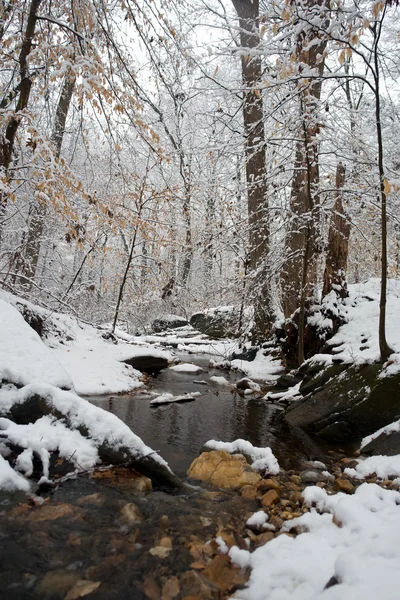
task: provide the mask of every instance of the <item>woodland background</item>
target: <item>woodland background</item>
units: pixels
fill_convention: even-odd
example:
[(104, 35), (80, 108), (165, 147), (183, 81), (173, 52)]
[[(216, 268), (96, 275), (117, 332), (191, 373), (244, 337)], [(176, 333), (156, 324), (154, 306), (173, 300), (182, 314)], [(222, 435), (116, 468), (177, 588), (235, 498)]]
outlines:
[(4, 289), (56, 310), (71, 312), (92, 323), (118, 322), (130, 333), (138, 331), (161, 313), (186, 315), (216, 305), (254, 306), (253, 339), (266, 337), (277, 317), (293, 317), (298, 363), (306, 356), (307, 316), (326, 297), (331, 313), (335, 298), (346, 296), (346, 284), (382, 276), (380, 342), (382, 359), (390, 353), (385, 340), (385, 276), (398, 277), (400, 264), (400, 157), (400, 28), (398, 3), (348, 0), (186, 0), (0, 0), (0, 283)]

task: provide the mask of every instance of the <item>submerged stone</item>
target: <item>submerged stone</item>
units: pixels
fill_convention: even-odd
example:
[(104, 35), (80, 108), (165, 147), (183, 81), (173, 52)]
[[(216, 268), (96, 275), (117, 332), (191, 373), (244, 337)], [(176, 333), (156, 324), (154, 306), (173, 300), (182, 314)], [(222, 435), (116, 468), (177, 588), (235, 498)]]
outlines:
[(261, 476), (252, 469), (248, 464), (245, 458), (239, 454), (231, 455), (221, 449), (216, 451), (204, 452), (197, 458), (193, 462), (188, 471), (188, 476), (192, 478), (211, 483), (213, 485), (225, 489), (237, 489), (249, 485), (253, 485), (257, 483), (261, 480)]

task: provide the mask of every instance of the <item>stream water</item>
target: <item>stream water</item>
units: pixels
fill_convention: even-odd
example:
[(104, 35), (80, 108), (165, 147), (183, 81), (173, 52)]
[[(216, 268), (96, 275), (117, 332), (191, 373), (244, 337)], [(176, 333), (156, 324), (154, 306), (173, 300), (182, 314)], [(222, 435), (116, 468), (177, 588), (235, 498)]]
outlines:
[[(10, 600), (71, 600), (85, 595), (96, 600), (180, 600), (187, 597), (221, 600), (229, 597), (241, 580), (231, 585), (231, 571), (217, 561), (211, 580), (218, 579), (223, 571), (228, 578), (228, 587), (208, 586), (198, 573), (200, 556), (210, 551), (209, 541), (223, 530), (243, 543), (244, 525), (249, 515), (259, 509), (259, 502), (234, 492), (207, 491), (207, 486), (200, 485), (175, 493), (155, 489), (151, 492), (139, 493), (135, 487), (136, 474), (129, 468), (83, 474), (42, 493), (42, 505), (34, 506), (22, 493), (11, 498), (6, 494), (0, 495), (0, 581), (1, 597)], [(208, 357), (182, 356), (181, 358), (201, 365), (205, 370), (196, 376), (166, 370), (148, 384), (148, 392), (90, 399), (95, 404), (118, 415), (150, 446), (161, 453), (176, 473), (184, 477), (191, 462), (208, 439), (227, 441), (243, 438), (258, 446), (270, 446), (284, 469), (295, 469), (303, 458), (324, 458), (328, 450), (298, 431), (290, 430), (281, 417), (281, 410), (261, 399), (240, 396), (228, 387), (218, 386), (209, 380), (212, 375), (223, 375), (232, 382), (243, 375), (236, 373), (226, 373), (208, 368)], [(150, 392), (167, 392), (177, 395), (199, 390), (203, 395), (192, 402), (150, 408)], [(141, 516), (139, 522), (126, 517), (138, 510)], [(176, 595), (165, 592), (178, 584), (180, 592)], [(192, 380), (205, 380), (206, 384), (196, 384)]]
[[(301, 459), (323, 457), (328, 448), (323, 442), (313, 440), (298, 429), (290, 428), (282, 418), (282, 408), (261, 398), (240, 395), (230, 387), (219, 385), (209, 380), (213, 376), (223, 376), (232, 383), (243, 377), (243, 373), (221, 371), (209, 367), (209, 358), (203, 355), (180, 355), (181, 362), (190, 362), (202, 367), (204, 371), (195, 375), (176, 372), (169, 369), (164, 370), (147, 385), (149, 392), (171, 393), (175, 396), (195, 392), (202, 393), (195, 401), (183, 403), (174, 403), (151, 407), (149, 393), (142, 393), (105, 397), (89, 398), (91, 402), (117, 415), (148, 445), (160, 453), (178, 475), (184, 476), (191, 463), (199, 454), (204, 444), (211, 439), (228, 442), (241, 438), (250, 441), (253, 445), (261, 447), (270, 446), (284, 469), (295, 468)], [(193, 383), (204, 380), (205, 384)]]

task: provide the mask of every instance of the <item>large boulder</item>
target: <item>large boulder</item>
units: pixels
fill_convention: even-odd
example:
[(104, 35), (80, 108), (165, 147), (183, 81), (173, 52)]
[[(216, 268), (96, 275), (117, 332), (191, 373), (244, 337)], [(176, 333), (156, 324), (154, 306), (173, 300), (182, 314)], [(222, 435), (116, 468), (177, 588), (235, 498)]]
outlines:
[(303, 428), (309, 432), (328, 439), (341, 440), (354, 442), (364, 436), (372, 433), (381, 427), (400, 418), (400, 373), (395, 375), (382, 377), (382, 364), (354, 366), (346, 368), (342, 365), (333, 365), (308, 382), (305, 389), (311, 392), (307, 396), (288, 407), (285, 417), (289, 424)]
[(395, 432), (387, 433), (384, 432), (372, 440), (361, 449), (361, 453), (367, 455), (381, 455), (392, 456), (400, 454), (400, 431)]
[(202, 333), (214, 338), (235, 337), (239, 336), (239, 329), (240, 313), (239, 308), (232, 306), (227, 306), (225, 307), (219, 307), (208, 309), (203, 312), (198, 312), (192, 315), (190, 319), (190, 325), (195, 329)]
[(176, 329), (188, 325), (188, 321), (183, 317), (171, 314), (167, 314), (154, 320), (152, 323), (151, 328), (154, 333), (159, 333), (164, 331), (168, 329)]
[(261, 480), (261, 476), (251, 468), (242, 454), (230, 454), (223, 450), (214, 451), (204, 452), (197, 458), (192, 463), (187, 473), (189, 477), (209, 483), (217, 487), (225, 489), (237, 489), (249, 485), (255, 485)]
[(168, 365), (168, 361), (165, 357), (150, 355), (141, 355), (132, 357), (124, 360), (123, 362), (131, 366), (138, 371), (147, 373), (153, 375), (157, 375), (161, 370), (165, 369)]

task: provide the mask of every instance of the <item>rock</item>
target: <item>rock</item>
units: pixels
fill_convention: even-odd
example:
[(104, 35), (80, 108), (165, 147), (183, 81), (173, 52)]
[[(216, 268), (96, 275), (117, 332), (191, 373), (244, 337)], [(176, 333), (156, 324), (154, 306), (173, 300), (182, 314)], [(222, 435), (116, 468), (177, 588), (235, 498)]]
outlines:
[(161, 600), (173, 600), (180, 592), (180, 586), (179, 581), (177, 577), (173, 576), (168, 579), (163, 586), (161, 596)]
[(283, 489), (276, 479), (272, 478), (268, 479), (264, 479), (258, 484), (257, 488), (261, 493), (265, 493), (268, 490), (272, 489), (276, 491), (279, 495), (282, 493)]
[(306, 471), (301, 473), (301, 479), (303, 483), (313, 483), (313, 484), (317, 483), (317, 482), (325, 479), (321, 474), (320, 472), (314, 471)]
[(143, 591), (146, 597), (152, 600), (160, 600), (161, 596), (161, 592), (159, 587), (157, 583), (153, 577), (150, 575), (145, 578), (143, 585)]
[(98, 493), (94, 493), (94, 494), (84, 496), (79, 498), (76, 502), (79, 505), (83, 505), (87, 504), (95, 506), (102, 506), (104, 503), (104, 497), (102, 494)]
[(182, 600), (196, 600), (220, 600), (220, 590), (215, 584), (203, 578), (201, 574), (193, 570), (189, 570), (181, 575), (180, 580), (181, 591), (183, 598)]
[(151, 329), (154, 333), (159, 333), (164, 331), (167, 329), (176, 329), (180, 327), (188, 326), (188, 321), (184, 318), (180, 316), (171, 314), (168, 314), (156, 319), (152, 322)]
[(275, 538), (275, 534), (273, 532), (269, 531), (267, 532), (261, 533), (261, 534), (257, 536), (254, 542), (254, 543), (255, 548), (257, 548), (263, 545), (264, 545), (270, 541)]
[(195, 329), (202, 333), (214, 338), (237, 337), (239, 332), (240, 308), (231, 307), (217, 307), (193, 314), (190, 319), (190, 325)]
[(336, 478), (335, 486), (338, 491), (344, 492), (348, 494), (352, 494), (354, 492), (355, 488), (355, 487), (350, 481), (346, 479), (338, 478), (337, 480)]
[(294, 492), (290, 492), (289, 497), (290, 500), (293, 504), (298, 505), (302, 505), (304, 501), (302, 494), (300, 491), (292, 491)]
[(151, 555), (161, 559), (164, 559), (168, 557), (172, 550), (172, 548), (168, 548), (163, 546), (157, 546), (150, 549), (149, 552)]
[(303, 380), (301, 375), (293, 375), (285, 374), (280, 376), (277, 380), (275, 384), (276, 387), (282, 389), (286, 389), (298, 384), (298, 383)]
[(276, 490), (272, 489), (262, 496), (261, 501), (263, 505), (267, 508), (271, 508), (272, 507), (279, 502), (280, 498), (280, 496)]
[(245, 377), (237, 381), (235, 385), (238, 390), (242, 390), (245, 391), (249, 390), (253, 392), (257, 392), (257, 393), (261, 392), (261, 389), (259, 385), (251, 380), (251, 379)]
[(70, 590), (66, 596), (65, 595), (65, 600), (76, 600), (80, 598), (84, 597), (90, 594), (99, 588), (102, 582), (97, 581), (79, 580)]
[(170, 537), (166, 536), (163, 536), (158, 543), (158, 546), (163, 547), (170, 549), (172, 549), (172, 540)]
[(242, 455), (236, 454), (232, 455), (222, 450), (217, 451), (203, 452), (200, 456), (193, 461), (188, 471), (188, 476), (192, 478), (211, 483), (213, 485), (225, 489), (237, 489), (247, 485), (253, 485), (257, 483), (261, 480), (261, 476), (252, 469)]
[(392, 456), (400, 454), (400, 431), (396, 431), (388, 434), (382, 433), (377, 437), (370, 442), (361, 449), (361, 453), (367, 455), (383, 455)]
[(282, 527), (283, 523), (283, 519), (277, 515), (272, 515), (274, 516), (270, 517), (269, 523), (274, 526), (276, 530), (278, 530)]
[(217, 586), (222, 592), (230, 592), (247, 581), (248, 577), (236, 567), (231, 564), (230, 558), (226, 555), (219, 555), (214, 558), (210, 564), (202, 571), (202, 575)]
[(40, 507), (38, 507), (31, 511), (27, 518), (29, 521), (33, 522), (52, 521), (61, 518), (65, 517), (74, 518), (80, 518), (80, 513), (76, 508), (69, 504), (45, 504)]
[(400, 385), (400, 373), (391, 376), (379, 378), (384, 365), (376, 364), (357, 366), (333, 365), (314, 377), (309, 383), (311, 385), (302, 388), (302, 394), (311, 390), (313, 393), (291, 404), (286, 411), (285, 418), (290, 425), (301, 427), (312, 433), (322, 436), (329, 439), (354, 441), (375, 431), (387, 424), (399, 418), (398, 393)]
[(297, 485), (301, 485), (302, 481), (302, 480), (301, 476), (297, 475), (292, 475), (291, 474), (290, 479), (293, 483)]
[(241, 492), (242, 497), (243, 497), (250, 500), (255, 500), (260, 494), (260, 493), (256, 487), (249, 485), (245, 485), (247, 486), (242, 487)]
[[(183, 483), (166, 465), (156, 460), (152, 454), (141, 456), (128, 445), (114, 445), (112, 436), (106, 436), (104, 442), (98, 446), (98, 453), (102, 463), (117, 465), (127, 465), (143, 475), (147, 476), (157, 484), (180, 489), (184, 487)], [(74, 420), (67, 410), (63, 414), (61, 405), (55, 406), (50, 395), (43, 397), (35, 394), (26, 398), (23, 402), (15, 403), (9, 411), (1, 414), (19, 424), (27, 424), (36, 421), (46, 415), (51, 415), (62, 421), (65, 426), (75, 429)], [(86, 437), (90, 437), (89, 428), (82, 423), (79, 428), (80, 434)]]
[(128, 524), (136, 524), (140, 523), (145, 519), (139, 508), (133, 503), (127, 503), (121, 510), (121, 520)]
[(152, 490), (152, 482), (150, 478), (144, 476), (140, 476), (135, 478), (130, 481), (130, 487), (132, 491), (141, 493), (148, 492)]
[(168, 362), (167, 358), (148, 355), (144, 355), (142, 356), (135, 356), (131, 358), (126, 359), (122, 361), (137, 370), (143, 372), (153, 375), (156, 375), (162, 370), (168, 367)]
[(50, 571), (44, 575), (44, 576), (35, 588), (35, 592), (39, 595), (40, 598), (54, 598), (63, 597), (79, 580), (81, 576), (75, 572), (70, 572), (58, 570), (54, 571)]
[(258, 346), (254, 346), (256, 347), (251, 347), (251, 348), (240, 353), (233, 353), (230, 358), (231, 362), (233, 360), (243, 360), (249, 362), (250, 362), (254, 361), (257, 355), (259, 348)]

